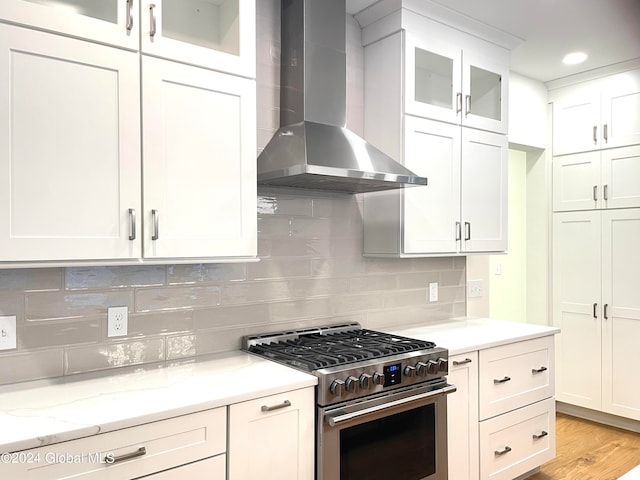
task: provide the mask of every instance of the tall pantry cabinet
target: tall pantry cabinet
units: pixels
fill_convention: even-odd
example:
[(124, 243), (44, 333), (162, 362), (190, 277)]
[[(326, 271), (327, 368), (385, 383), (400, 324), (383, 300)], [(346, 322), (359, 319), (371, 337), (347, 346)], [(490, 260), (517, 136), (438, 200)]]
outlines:
[[(640, 338), (640, 248), (640, 99), (640, 70), (632, 70), (585, 83), (575, 87), (564, 87), (550, 93), (553, 108), (553, 323), (562, 329), (557, 339), (557, 381), (556, 396), (559, 401), (640, 421), (640, 374), (636, 367), (640, 361), (640, 352), (635, 345), (634, 339)], [(607, 113), (588, 116), (584, 113), (591, 110)]]
[(414, 256), (499, 251), (506, 251), (507, 193), (507, 106), (509, 50), (431, 17), (433, 5), (425, 2), (398, 2), (398, 10), (388, 11), (383, 2), (365, 11), (358, 19), (363, 27), (365, 71), (365, 137), (379, 148), (417, 174), (428, 178), (428, 186), (369, 194), (364, 200), (364, 247), (366, 256)]
[(0, 168), (3, 185), (0, 197), (0, 262), (50, 262), (103, 261), (122, 263), (144, 260), (251, 257), (256, 256), (255, 169), (255, 8), (254, 2), (185, 0), (140, 1), (8, 0), (0, 2), (0, 72), (6, 80), (0, 89), (0, 107), (5, 114), (0, 120)]

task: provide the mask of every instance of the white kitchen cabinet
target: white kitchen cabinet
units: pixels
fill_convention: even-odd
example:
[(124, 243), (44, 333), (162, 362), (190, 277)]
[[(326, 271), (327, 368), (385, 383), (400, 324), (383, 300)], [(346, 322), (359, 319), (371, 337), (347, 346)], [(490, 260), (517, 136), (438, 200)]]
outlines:
[(405, 115), (404, 120), (404, 164), (417, 174), (427, 176), (429, 184), (425, 187), (413, 187), (402, 190), (369, 194), (364, 199), (365, 255), (412, 255), (498, 251), (506, 251), (507, 237), (507, 175), (508, 141), (504, 135), (487, 132)]
[(139, 479), (156, 480), (183, 480), (190, 478), (196, 480), (200, 479), (213, 480), (226, 480), (226, 455), (219, 455), (214, 457), (192, 463), (139, 478)]
[(140, 180), (141, 176), (139, 127), (140, 123), (139, 61), (136, 53), (15, 26), (0, 24), (0, 75), (6, 80), (0, 88), (0, 110), (6, 113), (0, 117), (0, 179), (2, 183), (0, 204), (0, 261), (40, 260), (115, 259), (139, 258), (141, 252), (140, 243), (129, 240), (137, 234), (131, 224), (132, 217), (141, 213)]
[(450, 356), (449, 363), (448, 383), (456, 386), (456, 391), (447, 396), (447, 424), (448, 446), (448, 478), (455, 479), (478, 480), (479, 476), (479, 446), (478, 437), (479, 433), (478, 414), (478, 352), (471, 352), (463, 354)]
[(578, 86), (570, 86), (555, 90), (550, 93), (550, 99), (553, 104), (553, 156), (639, 144), (640, 144), (640, 94), (640, 70), (632, 70), (596, 80), (586, 82)]
[[(224, 462), (226, 447), (226, 432), (227, 410), (225, 406), (192, 414), (55, 444), (15, 453), (16, 458), (30, 459), (29, 461), (1, 464), (0, 468), (3, 478), (27, 480), (53, 480), (78, 479), (107, 480), (128, 478), (133, 479), (159, 472), (163, 473), (148, 478), (171, 479), (186, 478), (178, 474), (202, 471), (205, 466), (210, 479), (224, 480)], [(217, 459), (203, 464), (191, 464), (212, 457)], [(174, 470), (170, 469), (191, 463), (184, 471), (178, 468)]]
[(144, 258), (256, 256), (257, 229), (255, 215), (256, 182), (255, 147), (255, 81), (152, 57), (142, 56), (143, 81), (142, 96), (143, 103), (144, 201)]
[(554, 211), (562, 211), (594, 209), (640, 207), (640, 145), (632, 146), (553, 157), (553, 205)]
[(307, 388), (231, 405), (229, 411), (228, 480), (252, 480), (258, 478), (266, 480), (312, 480), (315, 474), (314, 463), (315, 436), (314, 413), (315, 403), (314, 396), (314, 388)]
[(139, 0), (3, 0), (0, 4), (0, 20), (85, 39), (106, 44), (138, 51), (140, 26), (139, 19)]
[(255, 52), (255, 2), (242, 0), (140, 0), (141, 18), (141, 49), (143, 53), (250, 78), (255, 78), (256, 59)]
[(640, 332), (640, 280), (637, 273), (640, 269), (640, 256), (637, 251), (640, 240), (640, 209), (613, 209), (604, 211), (562, 212), (554, 214), (553, 244), (554, 248), (553, 275), (553, 323), (562, 330), (557, 343), (558, 368), (557, 399), (571, 404), (634, 419), (640, 421), (640, 375), (635, 367), (640, 357), (632, 341)]

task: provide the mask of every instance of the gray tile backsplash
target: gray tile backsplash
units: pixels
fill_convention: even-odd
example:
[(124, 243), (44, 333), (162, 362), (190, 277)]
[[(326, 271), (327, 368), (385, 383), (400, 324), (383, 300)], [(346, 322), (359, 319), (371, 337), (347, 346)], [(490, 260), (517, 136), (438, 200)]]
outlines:
[[(359, 322), (370, 329), (442, 320), (465, 314), (465, 258), (444, 257), (421, 259), (378, 259), (362, 257), (362, 196), (268, 188), (258, 188), (258, 248), (260, 263), (131, 266), (108, 266), (0, 270), (0, 315), (17, 315), (18, 349), (0, 353), (0, 384), (4, 384), (167, 360), (174, 360), (240, 348), (241, 335), (339, 322)], [(279, 125), (279, 0), (258, 1), (258, 146), (260, 151)], [(348, 17), (347, 27), (349, 127), (362, 134), (362, 82), (363, 58), (356, 21)], [(129, 307), (129, 329), (126, 337), (106, 338), (107, 307), (124, 305)], [(439, 282), (439, 301), (428, 302), (428, 283)]]

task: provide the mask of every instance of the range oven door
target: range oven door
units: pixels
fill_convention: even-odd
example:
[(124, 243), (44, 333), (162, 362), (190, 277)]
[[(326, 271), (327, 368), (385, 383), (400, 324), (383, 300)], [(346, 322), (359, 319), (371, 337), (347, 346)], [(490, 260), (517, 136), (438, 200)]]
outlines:
[(447, 480), (447, 394), (456, 391), (455, 387), (442, 382), (436, 385), (413, 386), (374, 396), (364, 400), (348, 402), (318, 409), (317, 480)]

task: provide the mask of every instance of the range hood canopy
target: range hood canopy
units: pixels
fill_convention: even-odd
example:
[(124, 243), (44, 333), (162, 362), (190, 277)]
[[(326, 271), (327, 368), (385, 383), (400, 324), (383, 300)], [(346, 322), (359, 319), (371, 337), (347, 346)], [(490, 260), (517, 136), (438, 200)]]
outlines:
[(345, 0), (281, 0), (281, 34), (282, 50), (280, 128), (258, 158), (258, 184), (339, 191), (349, 193), (379, 191), (427, 184), (427, 179), (418, 176), (360, 137), (346, 128), (346, 67)]

